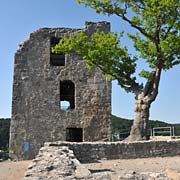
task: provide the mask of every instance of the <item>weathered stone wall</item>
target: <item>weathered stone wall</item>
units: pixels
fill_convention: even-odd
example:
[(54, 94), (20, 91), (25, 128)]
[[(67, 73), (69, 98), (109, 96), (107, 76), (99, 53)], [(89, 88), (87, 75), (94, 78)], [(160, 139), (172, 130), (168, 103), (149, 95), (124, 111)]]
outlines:
[[(70, 34), (74, 35), (83, 30), (89, 34), (98, 29), (102, 30), (106, 32), (110, 31), (110, 24), (106, 22), (96, 23), (86, 22), (86, 29), (54, 28), (43, 28), (31, 33), (29, 39), (23, 43), (15, 54), (14, 71), (13, 93), (12, 110), (12, 116), (10, 134), (10, 157), (17, 159), (29, 159), (34, 158), (43, 144), (48, 141), (66, 141), (66, 128), (83, 128), (83, 141), (95, 141), (103, 139), (109, 139), (110, 137), (111, 100), (111, 83), (98, 69), (88, 70), (85, 68), (86, 64), (78, 55), (66, 55), (65, 60), (65, 66), (52, 66), (50, 63), (50, 40), (52, 37), (61, 38)], [(69, 80), (73, 82), (75, 86), (75, 109), (71, 109), (63, 110), (59, 108), (60, 94), (60, 81), (64, 80)]]
[(96, 161), (102, 159), (128, 159), (139, 158), (160, 157), (164, 157), (175, 156), (180, 155), (180, 140), (172, 140), (170, 141), (151, 141), (133, 142), (129, 143), (125, 142), (92, 142), (76, 143), (64, 142), (46, 143), (45, 146), (50, 146), (54, 147), (67, 146), (73, 151), (77, 159), (81, 161), (82, 162), (91, 162)]
[(28, 180), (43, 179), (43, 180), (50, 179), (55, 179), (60, 180), (69, 179), (67, 180), (74, 179), (79, 179), (83, 178), (87, 179), (87, 177), (91, 175), (90, 171), (83, 166), (75, 157), (72, 150), (71, 149), (70, 151), (68, 147), (42, 147), (39, 152), (35, 159), (32, 162), (28, 168), (24, 180)]
[[(86, 180), (116, 180), (114, 179), (121, 180), (162, 180), (166, 180), (179, 179), (179, 173), (175, 170), (169, 169), (165, 169), (155, 171), (148, 169), (146, 162), (144, 165), (147, 168), (140, 169), (137, 171), (125, 169), (122, 167), (117, 168), (118, 164), (109, 164), (108, 168), (103, 168), (103, 162), (98, 162), (99, 165), (98, 168), (96, 163), (88, 167), (87, 164), (81, 164), (77, 158), (72, 150), (66, 146), (70, 144), (60, 143), (47, 143), (46, 146), (42, 147), (36, 157), (31, 163), (25, 175), (24, 180), (35, 180), (40, 179), (47, 180), (51, 179), (58, 180), (73, 180), (77, 179)], [(104, 148), (107, 148), (107, 143), (99, 143), (99, 146), (97, 148), (97, 144), (92, 147), (92, 143), (88, 143), (89, 150), (85, 144), (85, 143), (81, 144), (77, 146), (80, 151), (83, 146), (83, 151), (86, 149), (88, 153), (92, 150), (93, 154), (100, 150), (100, 145), (104, 152)], [(90, 156), (85, 156), (86, 160), (89, 160)], [(144, 143), (139, 143), (141, 148)], [(117, 151), (116, 154), (118, 158), (119, 151)], [(110, 157), (110, 152), (108, 152), (107, 156)], [(73, 148), (76, 146), (73, 144), (71, 148)], [(140, 154), (144, 152), (140, 150)], [(98, 158), (106, 157), (102, 156)], [(162, 149), (164, 147), (161, 145)], [(154, 161), (157, 163), (157, 160)], [(88, 155), (87, 153), (84, 155)], [(168, 154), (162, 155), (164, 156)], [(77, 152), (77, 147), (76, 150)], [(168, 163), (167, 166), (168, 168)]]

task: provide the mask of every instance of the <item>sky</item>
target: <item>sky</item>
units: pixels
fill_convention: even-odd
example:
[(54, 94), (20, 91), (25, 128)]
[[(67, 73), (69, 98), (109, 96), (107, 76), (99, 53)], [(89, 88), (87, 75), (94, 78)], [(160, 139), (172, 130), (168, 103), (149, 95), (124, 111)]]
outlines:
[[(101, 15), (97, 15), (92, 9), (86, 8), (82, 5), (78, 5), (75, 0), (14, 0), (1, 0), (0, 5), (0, 118), (4, 118), (11, 117), (12, 89), (14, 61), (14, 56), (19, 44), (26, 40), (31, 32), (43, 27), (57, 27), (80, 28), (84, 28), (85, 21), (91, 21), (95, 22), (102, 21), (107, 21), (111, 23), (111, 31), (118, 32), (124, 30), (130, 32), (134, 32), (134, 30), (115, 16), (109, 17)], [(155, 102), (151, 106), (150, 115), (150, 119), (157, 120), (161, 120), (170, 123), (180, 123), (180, 65), (166, 72), (163, 72), (160, 84), (159, 94)], [(112, 114), (122, 117), (133, 119), (134, 117), (134, 98), (133, 94), (128, 94), (116, 84), (115, 80), (112, 84)], [(128, 45), (130, 53), (133, 53), (132, 43), (127, 38), (123, 38), (122, 44)]]

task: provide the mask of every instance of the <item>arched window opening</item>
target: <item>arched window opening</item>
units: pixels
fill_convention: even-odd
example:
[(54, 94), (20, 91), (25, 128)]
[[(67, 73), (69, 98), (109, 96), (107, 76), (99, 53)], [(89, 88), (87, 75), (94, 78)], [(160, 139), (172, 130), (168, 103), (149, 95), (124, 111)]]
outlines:
[(61, 53), (57, 53), (56, 55), (56, 53), (52, 53), (51, 50), (51, 48), (55, 46), (57, 44), (58, 44), (60, 39), (55, 37), (51, 37), (51, 41), (50, 52), (50, 64), (53, 66), (64, 66), (65, 64), (65, 54)]
[(69, 80), (64, 80), (66, 81), (60, 81), (60, 109), (64, 110), (67, 109), (74, 109), (75, 107), (75, 86), (73, 82)]

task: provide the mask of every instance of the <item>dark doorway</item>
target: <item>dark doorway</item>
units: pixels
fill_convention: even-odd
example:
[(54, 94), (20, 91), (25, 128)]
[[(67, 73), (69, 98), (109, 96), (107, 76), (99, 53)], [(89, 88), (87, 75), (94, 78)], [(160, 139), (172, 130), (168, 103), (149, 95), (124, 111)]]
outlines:
[(66, 141), (75, 142), (82, 142), (83, 140), (83, 132), (82, 128), (67, 128), (66, 131)]

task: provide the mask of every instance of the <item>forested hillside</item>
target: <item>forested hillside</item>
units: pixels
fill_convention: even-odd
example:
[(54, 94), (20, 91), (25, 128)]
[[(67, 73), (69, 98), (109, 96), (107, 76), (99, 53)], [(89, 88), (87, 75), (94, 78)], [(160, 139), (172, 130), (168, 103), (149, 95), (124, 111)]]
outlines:
[[(133, 120), (123, 118), (115, 116), (116, 115), (112, 115), (112, 134), (116, 133), (120, 133), (129, 132), (132, 124)], [(176, 136), (180, 136), (180, 124), (170, 124), (162, 121), (154, 120), (150, 120), (149, 123), (149, 129), (152, 129), (154, 127), (162, 127), (173, 126), (175, 129), (175, 134)]]
[(0, 118), (0, 150), (6, 150), (8, 149), (9, 141), (9, 132), (10, 124), (10, 120), (9, 118), (3, 119), (5, 118)]
[[(112, 134), (119, 133), (123, 133), (130, 132), (130, 129), (133, 121), (132, 120), (119, 117), (112, 115)], [(0, 150), (6, 150), (8, 149), (9, 141), (9, 134), (10, 122), (10, 118), (5, 118), (7, 119), (1, 118), (0, 119)], [(154, 127), (161, 127), (174, 126), (175, 128), (175, 134), (176, 136), (180, 136), (180, 124), (169, 124), (162, 121), (155, 120), (150, 120), (149, 122), (149, 126), (151, 130)]]

